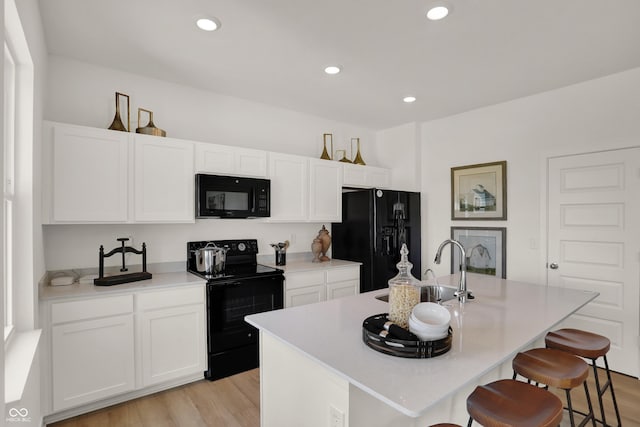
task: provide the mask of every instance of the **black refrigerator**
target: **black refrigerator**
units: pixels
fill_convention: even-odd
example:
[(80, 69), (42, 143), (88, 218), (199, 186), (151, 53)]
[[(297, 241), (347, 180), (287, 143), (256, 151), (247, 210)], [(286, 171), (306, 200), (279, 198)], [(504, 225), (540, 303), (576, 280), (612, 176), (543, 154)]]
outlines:
[(396, 264), (400, 261), (400, 251), (402, 244), (406, 243), (409, 250), (409, 260), (413, 264), (412, 273), (416, 278), (421, 279), (421, 249), (420, 193), (377, 189), (368, 189), (356, 190), (344, 189), (342, 196), (342, 223), (332, 223), (332, 258), (361, 262), (360, 293), (387, 287), (389, 279), (397, 274)]

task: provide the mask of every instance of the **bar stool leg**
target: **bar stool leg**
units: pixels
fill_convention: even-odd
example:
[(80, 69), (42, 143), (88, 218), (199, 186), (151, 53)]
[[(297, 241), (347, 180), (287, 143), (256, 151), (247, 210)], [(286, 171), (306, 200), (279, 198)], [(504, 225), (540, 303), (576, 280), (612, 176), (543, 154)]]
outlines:
[(602, 397), (608, 388), (610, 389), (613, 403), (616, 415), (618, 426), (619, 427), (622, 425), (616, 398), (606, 355), (603, 356), (607, 378), (607, 381), (601, 389), (600, 384), (597, 365), (596, 363), (596, 359), (591, 359), (591, 362), (594, 374), (595, 379), (598, 402), (600, 406), (602, 421), (603, 426), (607, 427), (608, 425), (606, 421), (605, 410)]

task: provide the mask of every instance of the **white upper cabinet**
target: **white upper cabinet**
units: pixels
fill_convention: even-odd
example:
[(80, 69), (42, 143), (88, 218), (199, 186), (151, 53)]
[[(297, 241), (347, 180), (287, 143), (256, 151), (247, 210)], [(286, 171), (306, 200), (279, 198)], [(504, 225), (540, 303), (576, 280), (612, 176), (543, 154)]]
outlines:
[(43, 223), (126, 222), (128, 218), (129, 133), (69, 125), (45, 123), (43, 147), (43, 206), (44, 210)]
[(343, 164), (344, 172), (344, 180), (343, 185), (348, 187), (369, 188), (389, 188), (391, 184), (390, 170), (388, 169), (376, 167), (348, 164)]
[(267, 176), (267, 151), (204, 143), (197, 143), (195, 149), (195, 165), (197, 173), (203, 173), (259, 177), (263, 178)]
[(323, 221), (340, 222), (342, 217), (342, 194), (341, 190), (343, 178), (342, 174), (343, 172), (341, 165), (337, 162), (317, 159), (309, 159), (309, 221)]
[(269, 177), (271, 181), (271, 214), (270, 221), (295, 222), (336, 222), (341, 220), (341, 205), (342, 169), (340, 163), (280, 153), (269, 153)]
[(135, 173), (134, 182), (134, 222), (194, 222), (194, 146), (193, 142), (167, 138), (160, 138), (152, 136), (136, 134), (134, 142), (135, 147), (134, 166)]
[(309, 169), (307, 157), (278, 153), (269, 153), (269, 176), (271, 183), (271, 221), (306, 221), (308, 217), (308, 177)]

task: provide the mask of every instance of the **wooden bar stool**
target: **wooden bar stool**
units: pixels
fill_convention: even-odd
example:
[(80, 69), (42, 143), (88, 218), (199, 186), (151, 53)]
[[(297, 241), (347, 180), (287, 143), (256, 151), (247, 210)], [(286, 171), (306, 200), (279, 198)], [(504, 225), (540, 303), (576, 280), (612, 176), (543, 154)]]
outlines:
[(474, 420), (486, 427), (554, 427), (559, 425), (562, 419), (563, 412), (562, 403), (558, 397), (548, 391), (520, 381), (506, 379), (479, 386), (467, 397), (467, 410), (470, 416), (467, 427), (471, 426)]
[[(547, 333), (545, 339), (545, 343), (547, 347), (561, 350), (591, 360), (600, 408), (602, 425), (607, 426), (604, 408), (602, 398), (607, 389), (610, 390), (618, 425), (621, 426), (621, 420), (607, 359), (606, 355), (610, 348), (610, 340), (603, 336), (589, 332), (580, 330), (567, 328)], [(603, 357), (607, 379), (606, 383), (601, 386), (599, 379), (596, 361), (599, 357)]]
[[(579, 426), (585, 426), (590, 419), (594, 427), (596, 426), (595, 419), (586, 381), (589, 371), (589, 366), (581, 359), (558, 349), (536, 348), (517, 354), (512, 363), (514, 371), (513, 380), (519, 375), (535, 383), (554, 387), (565, 390), (566, 397), (571, 426), (575, 427), (574, 413), (579, 413), (585, 416)], [(583, 384), (589, 410), (587, 414), (575, 411), (572, 406), (570, 391)]]

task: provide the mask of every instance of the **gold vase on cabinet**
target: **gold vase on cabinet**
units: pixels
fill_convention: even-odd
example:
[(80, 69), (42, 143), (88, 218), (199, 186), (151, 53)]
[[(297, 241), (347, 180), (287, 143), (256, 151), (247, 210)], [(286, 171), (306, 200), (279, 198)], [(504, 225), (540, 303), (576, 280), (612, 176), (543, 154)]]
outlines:
[[(360, 152), (360, 138), (352, 138), (351, 141), (351, 150), (353, 159), (351, 163), (361, 165), (366, 165), (366, 164), (363, 159)], [(356, 142), (357, 150), (355, 157), (353, 157), (353, 145), (354, 141)]]
[[(115, 92), (115, 99), (116, 107), (114, 119), (108, 129), (113, 130), (120, 131), (129, 132), (131, 128), (130, 125), (130, 109), (129, 96), (123, 93)], [(127, 126), (124, 125), (121, 118), (120, 105), (120, 97), (125, 97), (127, 104)]]
[(331, 153), (333, 153), (333, 149), (332, 134), (326, 133), (328, 134), (323, 134), (323, 151), (320, 158), (326, 160), (332, 160), (331, 156), (327, 150), (327, 140), (328, 142), (329, 140)]

